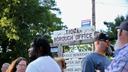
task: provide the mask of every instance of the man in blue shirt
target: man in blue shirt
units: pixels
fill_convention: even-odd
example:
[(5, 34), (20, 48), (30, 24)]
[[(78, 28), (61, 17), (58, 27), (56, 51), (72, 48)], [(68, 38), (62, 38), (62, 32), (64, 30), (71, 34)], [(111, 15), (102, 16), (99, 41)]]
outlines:
[(100, 72), (104, 72), (104, 69), (107, 68), (107, 67), (110, 63), (109, 59), (105, 56), (105, 53), (107, 49), (109, 46), (109, 38), (106, 34), (102, 33), (98, 33), (95, 38), (95, 43), (94, 41), (95, 48), (95, 52), (92, 53), (88, 55), (83, 59), (82, 64), (82, 72), (94, 72), (99, 71)]
[(111, 63), (105, 71), (106, 72), (128, 72), (128, 21), (125, 21), (121, 23), (119, 27), (117, 27), (118, 35), (117, 34), (118, 38), (115, 45), (116, 53), (115, 51), (115, 56)]

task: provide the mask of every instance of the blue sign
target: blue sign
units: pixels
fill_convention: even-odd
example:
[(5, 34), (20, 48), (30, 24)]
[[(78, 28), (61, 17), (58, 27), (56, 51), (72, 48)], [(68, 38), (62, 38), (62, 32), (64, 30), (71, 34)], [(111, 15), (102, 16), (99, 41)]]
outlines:
[(91, 20), (89, 19), (85, 20), (82, 20), (81, 23), (81, 27), (87, 27), (85, 28), (91, 27)]

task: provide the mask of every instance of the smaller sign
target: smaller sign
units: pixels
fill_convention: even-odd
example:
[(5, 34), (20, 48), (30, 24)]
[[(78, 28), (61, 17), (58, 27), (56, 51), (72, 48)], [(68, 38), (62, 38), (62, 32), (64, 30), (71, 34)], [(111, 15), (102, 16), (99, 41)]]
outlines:
[(52, 47), (51, 50), (51, 52), (58, 52), (58, 47)]
[(65, 60), (66, 64), (66, 66), (75, 66), (73, 65), (77, 66), (81, 66), (82, 59), (68, 59), (70, 60)]
[(81, 66), (71, 66), (73, 67), (68, 67), (63, 71), (66, 72), (81, 72), (82, 70)]
[(81, 27), (86, 27), (87, 28), (91, 27), (91, 19), (86, 19), (88, 20), (82, 20), (81, 23)]

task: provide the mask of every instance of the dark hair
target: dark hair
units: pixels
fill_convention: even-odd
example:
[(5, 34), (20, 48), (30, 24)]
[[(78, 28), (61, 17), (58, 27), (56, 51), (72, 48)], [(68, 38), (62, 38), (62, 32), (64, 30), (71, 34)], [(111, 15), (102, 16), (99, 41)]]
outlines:
[(13, 61), (12, 62), (9, 66), (9, 67), (6, 72), (16, 72), (16, 67), (19, 63), (22, 59), (23, 60), (27, 62), (27, 60), (26, 59), (22, 57), (19, 57)]
[(32, 54), (31, 52), (32, 56), (31, 54), (31, 59), (33, 60), (41, 56), (51, 56), (51, 54), (50, 50), (51, 50), (48, 40), (44, 37), (39, 36), (35, 38), (32, 45), (33, 49)]
[(93, 40), (97, 41), (101, 41), (99, 40), (103, 41), (110, 40), (108, 35), (102, 32), (98, 32), (100, 33), (95, 34), (95, 39)]

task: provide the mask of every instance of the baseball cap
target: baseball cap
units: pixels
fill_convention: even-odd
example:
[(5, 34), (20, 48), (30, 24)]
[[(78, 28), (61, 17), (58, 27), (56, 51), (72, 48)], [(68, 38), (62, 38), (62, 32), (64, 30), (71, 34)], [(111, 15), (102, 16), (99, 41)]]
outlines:
[(95, 36), (94, 40), (96, 41), (100, 40), (98, 41), (103, 40), (105, 41), (110, 39), (107, 34), (106, 34), (102, 32), (98, 33), (95, 35)]
[(128, 31), (128, 21), (124, 21), (120, 24), (121, 25), (115, 28), (120, 29)]

